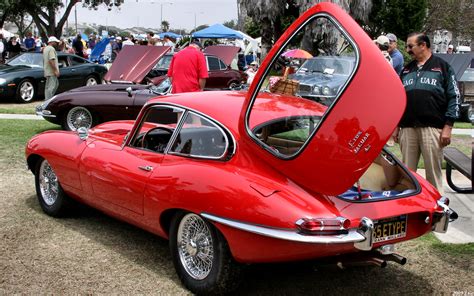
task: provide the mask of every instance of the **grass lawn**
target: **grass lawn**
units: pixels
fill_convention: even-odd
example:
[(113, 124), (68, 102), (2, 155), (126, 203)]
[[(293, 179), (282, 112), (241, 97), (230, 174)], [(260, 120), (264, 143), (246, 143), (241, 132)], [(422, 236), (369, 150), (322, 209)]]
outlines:
[(9, 102), (4, 102), (0, 103), (0, 114), (35, 114), (35, 107), (43, 102), (44, 101), (36, 101), (29, 103), (25, 104), (13, 103), (14, 102), (7, 103)]
[(473, 129), (474, 127), (472, 123), (462, 122), (455, 122), (454, 124), (454, 128), (463, 129)]
[(46, 121), (34, 120), (20, 120), (0, 119), (0, 162), (4, 165), (15, 164), (19, 162), (25, 162), (24, 153), (27, 141), (34, 135), (47, 130), (55, 129), (59, 129), (60, 127)]

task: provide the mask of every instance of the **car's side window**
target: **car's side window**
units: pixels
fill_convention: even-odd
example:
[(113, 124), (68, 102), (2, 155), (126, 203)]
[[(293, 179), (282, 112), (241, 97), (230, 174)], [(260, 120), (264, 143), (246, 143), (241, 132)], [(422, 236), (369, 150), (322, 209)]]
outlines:
[(219, 61), (217, 58), (213, 57), (209, 57), (207, 58), (208, 62), (208, 69), (209, 71), (213, 71), (220, 70), (220, 66)]
[(84, 64), (88, 61), (75, 57), (71, 57), (71, 65), (74, 66)]
[(221, 70), (226, 70), (227, 68), (227, 67), (223, 61), (219, 59), (220, 69)]
[(272, 153), (283, 158), (295, 156), (305, 145), (317, 130), (324, 118), (336, 103), (355, 72), (358, 53), (354, 43), (340, 28), (336, 21), (325, 15), (320, 15), (314, 17), (307, 22), (287, 41), (264, 74), (258, 86), (258, 91), (264, 93), (254, 100), (250, 108), (250, 114), (247, 118), (247, 126), (252, 137), (263, 143), (265, 148)]
[(59, 56), (58, 59), (58, 64), (59, 68), (63, 68), (68, 67), (69, 63), (68, 65), (68, 60), (66, 56)]
[(180, 118), (183, 114), (184, 110), (177, 108), (165, 106), (157, 106), (149, 109), (146, 113), (139, 129), (139, 132), (135, 135), (135, 139), (131, 142), (133, 147), (144, 149), (160, 153), (165, 153), (167, 147), (178, 124)]
[(217, 159), (224, 156), (228, 147), (228, 139), (223, 130), (214, 123), (207, 119), (197, 114), (188, 111), (184, 120), (184, 123), (170, 149), (170, 153), (196, 157)]

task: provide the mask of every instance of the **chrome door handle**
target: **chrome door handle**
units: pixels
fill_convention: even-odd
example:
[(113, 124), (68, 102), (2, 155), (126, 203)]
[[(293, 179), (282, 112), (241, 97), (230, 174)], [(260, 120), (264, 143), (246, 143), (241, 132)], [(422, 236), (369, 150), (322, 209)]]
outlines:
[(149, 171), (148, 172), (153, 170), (153, 167), (151, 166), (139, 166), (138, 168), (145, 171)]

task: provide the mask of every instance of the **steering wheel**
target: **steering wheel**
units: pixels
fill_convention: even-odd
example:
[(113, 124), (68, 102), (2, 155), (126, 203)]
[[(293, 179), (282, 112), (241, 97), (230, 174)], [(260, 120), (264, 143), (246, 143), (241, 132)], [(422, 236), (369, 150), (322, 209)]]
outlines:
[(147, 148), (148, 144), (148, 141), (146, 140), (147, 136), (149, 136), (150, 135), (152, 131), (157, 130), (162, 130), (167, 132), (171, 135), (172, 135), (174, 131), (170, 128), (164, 127), (154, 127), (156, 128), (152, 128), (146, 132), (145, 133), (143, 136), (141, 144), (142, 149), (143, 148)]

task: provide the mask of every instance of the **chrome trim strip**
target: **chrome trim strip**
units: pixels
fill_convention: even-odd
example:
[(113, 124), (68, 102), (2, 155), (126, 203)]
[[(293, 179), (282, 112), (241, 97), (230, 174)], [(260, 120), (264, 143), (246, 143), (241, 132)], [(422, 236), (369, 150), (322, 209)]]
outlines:
[(443, 196), (441, 199), (437, 201), (437, 205), (443, 209), (442, 214), (442, 216), (439, 221), (434, 224), (433, 227), (433, 232), (444, 233), (446, 233), (448, 229), (449, 223), (449, 219), (451, 211), (449, 207), (444, 203), (444, 201)]
[(321, 243), (326, 244), (333, 243), (355, 243), (365, 241), (366, 237), (359, 233), (357, 229), (350, 229), (348, 234), (338, 235), (329, 235), (319, 236), (303, 235), (298, 233), (294, 230), (289, 230), (265, 227), (223, 218), (206, 213), (201, 213), (201, 216), (212, 221), (241, 230), (268, 237), (290, 241), (306, 243)]
[(53, 114), (49, 115), (43, 114), (42, 112), (38, 111), (37, 110), (36, 115), (39, 116), (52, 118), (56, 118), (56, 115), (51, 115)]

